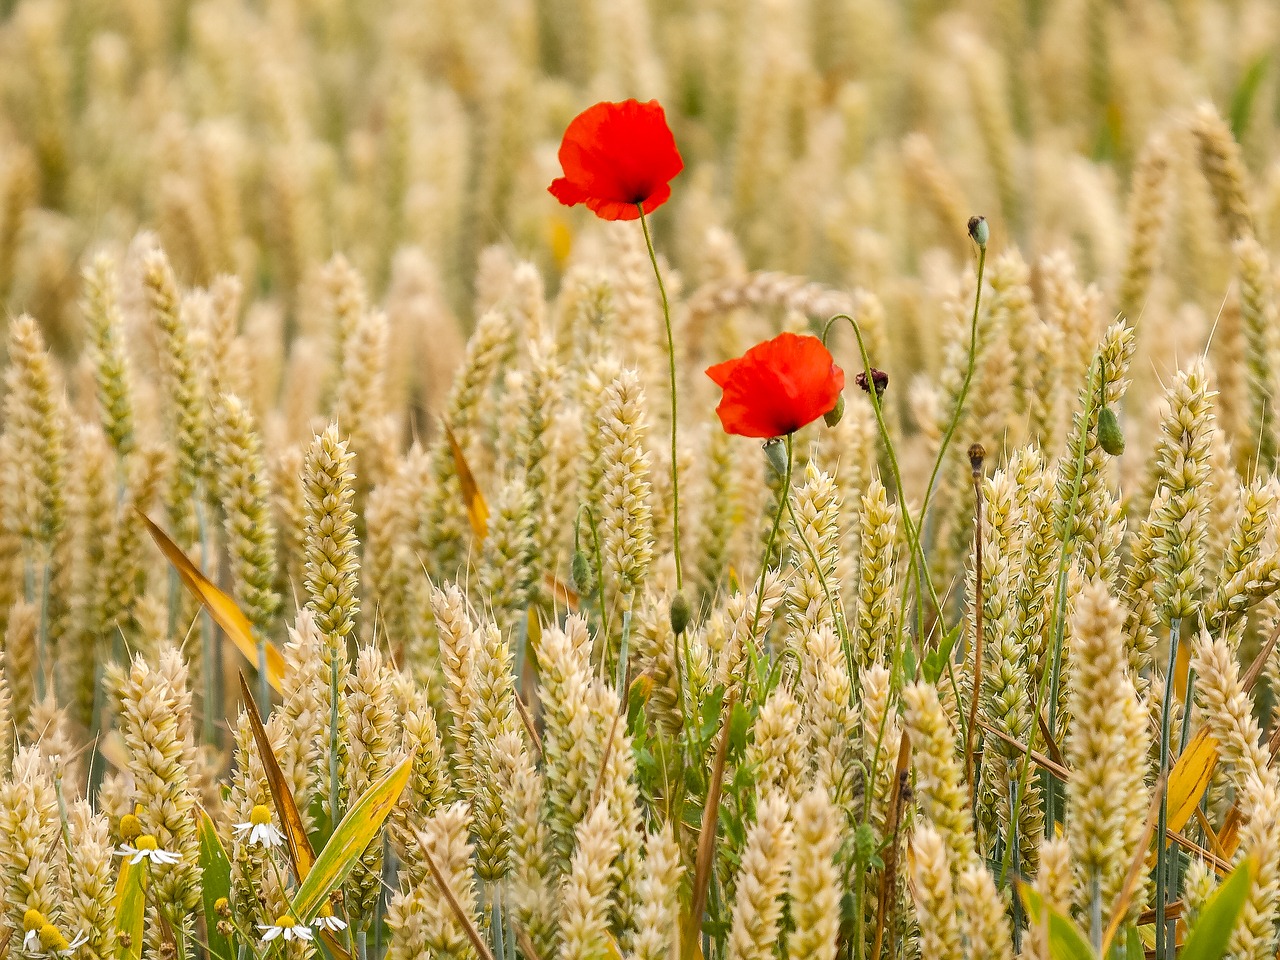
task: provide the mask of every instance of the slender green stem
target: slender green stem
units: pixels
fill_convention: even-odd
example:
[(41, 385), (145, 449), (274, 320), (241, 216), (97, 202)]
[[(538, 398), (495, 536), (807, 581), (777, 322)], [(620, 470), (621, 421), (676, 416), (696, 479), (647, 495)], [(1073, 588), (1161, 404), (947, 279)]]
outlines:
[(978, 349), (978, 323), (987, 249), (986, 245), (979, 245), (976, 291), (971, 321), (970, 342), (965, 376), (950, 420), (940, 445), (925, 493), (920, 513), (920, 524), (923, 528), (936, 484), (947, 451), (957, 429), (972, 381), (975, 372)]
[[(333, 648), (330, 652), (331, 662), (330, 691), (331, 699), (329, 741), (329, 769), (330, 831), (340, 822), (339, 802), (340, 789), (339, 778), (339, 705), (340, 685), (338, 665), (338, 652)], [(326, 641), (333, 645), (336, 638), (329, 637)], [(338, 636), (335, 641), (342, 644), (343, 638)]]
[(1164, 921), (1166, 904), (1171, 893), (1168, 882), (1170, 874), (1169, 862), (1170, 852), (1167, 848), (1168, 826), (1167, 782), (1170, 760), (1170, 724), (1181, 620), (1177, 617), (1171, 621), (1169, 655), (1161, 717), (1160, 740), (1160, 775), (1162, 779), (1161, 795), (1157, 826), (1157, 851), (1155, 917), (1155, 960), (1163, 960), (1169, 951), (1166, 925)]
[[(824, 345), (836, 320), (846, 320), (851, 326), (857, 340), (871, 403), (881, 441), (885, 448), (896, 493), (896, 498), (910, 553), (910, 569), (917, 572), (917, 596), (922, 591), (921, 582), (927, 587), (931, 601), (941, 616), (940, 601), (923, 555), (918, 529), (908, 508), (901, 472), (894, 445), (885, 421), (879, 395), (874, 386), (873, 370), (863, 335), (857, 322), (847, 314), (840, 314), (828, 319), (822, 338)], [(907, 591), (903, 590), (900, 595), (898, 620), (892, 660), (892, 682), (896, 687), (902, 683), (902, 655), (906, 616)], [(947, 673), (955, 696), (959, 701), (959, 693), (950, 661)], [(917, 663), (923, 662), (923, 637), (917, 637)], [(962, 734), (967, 736), (967, 719), (961, 718)]]
[(865, 912), (863, 905), (865, 894), (865, 888), (867, 864), (859, 861), (855, 863), (856, 876), (854, 894), (855, 908), (854, 912), (855, 930), (853, 937), (854, 955), (855, 960), (863, 960), (865, 949), (865, 936), (864, 932)]
[(786, 509), (789, 496), (793, 470), (793, 437), (789, 433), (784, 439), (786, 454), (786, 465), (778, 503), (770, 533), (767, 540), (756, 591), (756, 603), (750, 632), (748, 639), (753, 644), (762, 611), (765, 581), (769, 567), (769, 559), (773, 554), (783, 514)]
[(677, 398), (677, 377), (674, 341), (669, 304), (644, 210), (642, 204), (637, 204), (639, 215), (648, 252), (653, 268), (660, 295), (663, 312), (667, 342), (670, 383), (672, 517), (673, 535), (673, 545), (677, 591), (683, 590), (682, 566), (680, 549), (677, 426), (678, 405)]
[[(1018, 778), (1019, 789), (1016, 802), (1011, 804), (1011, 817), (1016, 820), (1020, 813), (1020, 804), (1024, 795), (1030, 767), (1030, 759), (1039, 731), (1039, 718), (1052, 681), (1055, 694), (1050, 713), (1056, 718), (1057, 675), (1060, 671), (1062, 646), (1065, 628), (1066, 587), (1070, 559), (1074, 545), (1074, 529), (1079, 507), (1089, 435), (1088, 425), (1098, 405), (1094, 390), (1089, 390), (1087, 404), (1083, 413), (1083, 427), (1077, 449), (1071, 499), (1062, 529), (1054, 604), (1054, 644), (1052, 669), (1042, 672), (1036, 695), (1035, 712), (1028, 736), (1027, 748), (1022, 757)], [(1008, 876), (1013, 850), (1007, 847), (1002, 864), (1001, 880)], [(1052, 809), (1048, 809), (1045, 819), (1046, 836), (1051, 836), (1054, 822)], [(1100, 390), (1105, 390), (1105, 380), (1100, 371)], [(1053, 799), (1047, 796), (1046, 805)]]
[(1186, 748), (1189, 741), (1192, 715), (1194, 711), (1194, 690), (1196, 679), (1196, 673), (1194, 669), (1189, 667), (1185, 695), (1183, 699), (1183, 713), (1178, 751), (1175, 757), (1180, 756)]

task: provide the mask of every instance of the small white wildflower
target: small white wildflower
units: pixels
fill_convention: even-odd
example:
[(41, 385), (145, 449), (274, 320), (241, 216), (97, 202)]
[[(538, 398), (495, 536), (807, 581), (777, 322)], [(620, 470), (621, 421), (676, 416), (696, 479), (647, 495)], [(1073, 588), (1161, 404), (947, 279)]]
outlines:
[(180, 863), (181, 855), (159, 849), (155, 836), (147, 834), (138, 837), (134, 845), (126, 843), (115, 851), (116, 855), (127, 858), (130, 864), (135, 865), (145, 859), (156, 865), (170, 865)]
[(45, 955), (52, 956), (68, 955), (76, 950), (88, 940), (87, 934), (82, 933), (69, 942), (56, 926), (46, 922), (38, 931), (37, 940)]
[(315, 936), (308, 926), (301, 924), (290, 914), (280, 915), (274, 925), (259, 925), (263, 933), (262, 939), (264, 943), (269, 942), (279, 937), (286, 941), (291, 941), (295, 939), (310, 941)]
[(330, 903), (326, 902), (322, 904), (319, 914), (313, 923), (317, 929), (333, 932), (338, 932), (345, 929), (347, 925), (344, 921), (333, 914)]
[(269, 849), (281, 846), (284, 842), (285, 838), (282, 832), (272, 823), (270, 809), (260, 804), (253, 807), (248, 822), (234, 825), (234, 829), (237, 834), (249, 833), (249, 845), (260, 845)]

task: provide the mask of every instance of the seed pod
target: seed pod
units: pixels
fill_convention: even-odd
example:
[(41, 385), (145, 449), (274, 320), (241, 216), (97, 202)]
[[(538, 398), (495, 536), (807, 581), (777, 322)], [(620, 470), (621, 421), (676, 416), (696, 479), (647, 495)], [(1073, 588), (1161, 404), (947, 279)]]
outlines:
[(672, 630), (678, 637), (688, 625), (691, 615), (690, 605), (682, 592), (677, 592), (671, 602), (669, 614)]
[(1124, 452), (1126, 443), (1114, 410), (1109, 406), (1103, 406), (1099, 414), (1097, 432), (1100, 445), (1109, 456), (1119, 456)]
[(582, 550), (575, 550), (571, 563), (571, 574), (574, 588), (579, 594), (584, 596), (590, 594), (595, 586), (590, 564), (586, 555)]

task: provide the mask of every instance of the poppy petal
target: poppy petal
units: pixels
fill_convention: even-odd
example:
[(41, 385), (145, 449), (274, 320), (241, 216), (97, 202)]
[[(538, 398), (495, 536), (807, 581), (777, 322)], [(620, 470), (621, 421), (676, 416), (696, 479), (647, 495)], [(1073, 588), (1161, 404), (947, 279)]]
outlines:
[(604, 102), (593, 105), (573, 119), (567, 128), (558, 153), (564, 176), (556, 179), (548, 190), (561, 202), (570, 206), (583, 203), (604, 220), (636, 220), (641, 213), (636, 205), (642, 205), (645, 213), (650, 213), (670, 197), (669, 181), (684, 168), (660, 103), (630, 100), (619, 103)]
[(784, 333), (773, 339), (753, 346), (744, 356), (707, 368), (707, 375), (724, 391), (717, 412), (725, 432), (757, 438), (770, 438), (792, 433), (833, 409), (844, 386), (844, 375), (820, 340), (815, 337)]

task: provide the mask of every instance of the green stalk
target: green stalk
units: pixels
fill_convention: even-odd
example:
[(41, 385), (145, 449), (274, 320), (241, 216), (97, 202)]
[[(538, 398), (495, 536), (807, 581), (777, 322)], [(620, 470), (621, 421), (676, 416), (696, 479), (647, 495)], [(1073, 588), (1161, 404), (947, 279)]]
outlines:
[(978, 323), (987, 249), (986, 244), (980, 244), (979, 249), (975, 298), (971, 321), (970, 338), (966, 372), (952, 415), (944, 434), (930, 477), (925, 493), (920, 512), (920, 525), (923, 530), (938, 476), (945, 458), (946, 453), (957, 429), (976, 368), (976, 361), (978, 349)]
[(659, 268), (646, 216), (642, 204), (637, 204), (640, 219), (648, 253), (652, 264), (661, 299), (667, 340), (670, 387), (672, 511), (673, 545), (677, 593), (683, 590), (683, 584), (679, 529), (679, 500), (677, 436), (677, 377), (674, 342), (668, 298)]
[(1168, 883), (1170, 872), (1167, 846), (1168, 826), (1167, 782), (1170, 760), (1170, 731), (1171, 709), (1180, 630), (1180, 618), (1174, 618), (1170, 627), (1170, 648), (1161, 718), (1160, 741), (1160, 775), (1162, 779), (1161, 795), (1157, 826), (1157, 847), (1155, 918), (1155, 960), (1163, 960), (1168, 952), (1166, 923), (1164, 919), (1166, 906), (1170, 892)]
[[(1034, 717), (1040, 717), (1052, 677), (1055, 694), (1051, 708), (1050, 733), (1056, 714), (1057, 675), (1060, 671), (1062, 647), (1065, 629), (1066, 583), (1074, 542), (1071, 535), (1078, 512), (1089, 434), (1087, 424), (1092, 415), (1095, 402), (1094, 391), (1090, 389), (1088, 404), (1083, 412), (1085, 425), (1076, 453), (1075, 477), (1059, 555), (1057, 581), (1055, 586), (1053, 667), (1043, 672), (1037, 689)], [(1027, 749), (1023, 754), (1018, 776), (1019, 788), (1015, 803), (1011, 804), (1011, 819), (1017, 820), (1030, 766), (1030, 758), (1039, 730), (1039, 722), (1033, 722), (1029, 731)], [(1045, 823), (1046, 835), (1050, 836), (1054, 821), (1051, 806), (1051, 791), (1046, 791), (1046, 812)], [(1007, 877), (1011, 865), (1012, 849), (1006, 848), (1001, 871), (1001, 881)], [(1105, 390), (1105, 382), (1100, 382), (1100, 390)]]
[[(710, 866), (709, 855), (704, 862), (703, 843), (713, 843), (718, 821), (721, 794), (723, 787), (723, 754), (727, 750), (729, 729), (738, 688), (733, 686), (723, 702), (720, 741), (717, 749), (717, 765), (721, 774), (710, 781), (704, 805), (704, 816), (699, 835), (697, 863), (701, 866), (694, 878), (691, 898), (690, 921), (693, 932), (701, 930), (710, 884), (714, 882), (715, 872)], [(764, 553), (756, 591), (757, 599), (748, 641), (748, 654), (754, 656), (753, 645), (762, 609), (763, 589), (773, 551), (789, 495), (793, 469), (792, 434), (785, 436), (786, 462), (780, 497)], [(700, 722), (693, 729), (700, 729)], [(705, 861), (707, 868), (701, 868)]]
[[(329, 751), (329, 768), (330, 830), (337, 826), (340, 820), (338, 802), (340, 790), (338, 765), (339, 713), (339, 685), (338, 662), (336, 651), (331, 651), (331, 665), (330, 688), (331, 697)], [(333, 637), (328, 637), (325, 642), (333, 643)], [(337, 639), (342, 643), (342, 638)]]
[(749, 637), (749, 642), (754, 642), (763, 604), (763, 589), (769, 566), (769, 558), (773, 555), (783, 514), (788, 504), (793, 470), (793, 435), (787, 434), (785, 438), (786, 462), (783, 481), (773, 523), (767, 540), (756, 591), (757, 599)]
[[(940, 601), (924, 558), (918, 530), (908, 508), (901, 471), (894, 446), (885, 421), (879, 395), (875, 389), (870, 359), (860, 327), (854, 319), (845, 313), (833, 316), (827, 323), (822, 338), (824, 346), (834, 322), (842, 319), (849, 322), (854, 332), (863, 364), (864, 373), (880, 439), (885, 448), (896, 493), (896, 499), (911, 555), (910, 568), (917, 572), (917, 596), (921, 589), (921, 570), (932, 602), (941, 615)], [(892, 661), (893, 686), (897, 687), (902, 684), (902, 642), (906, 626), (907, 591), (903, 590), (900, 595), (899, 614)], [(959, 702), (959, 693), (951, 662), (948, 662), (948, 676), (954, 693)], [(922, 637), (916, 637), (917, 664), (923, 663)], [(967, 736), (967, 720), (961, 717), (962, 733)], [(920, 559), (920, 566), (916, 566), (917, 555)]]

